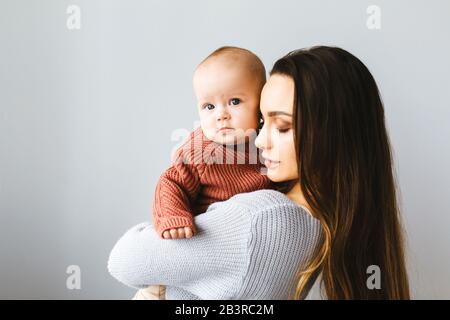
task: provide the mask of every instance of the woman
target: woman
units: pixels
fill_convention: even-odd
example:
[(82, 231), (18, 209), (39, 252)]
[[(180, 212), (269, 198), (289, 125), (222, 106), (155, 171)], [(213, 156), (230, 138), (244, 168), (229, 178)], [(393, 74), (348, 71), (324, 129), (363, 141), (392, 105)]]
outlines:
[[(158, 239), (150, 224), (141, 224), (128, 231), (119, 241), (111, 253), (108, 267), (112, 275), (128, 285), (141, 288), (158, 283), (167, 285), (167, 299), (303, 299), (320, 273), (323, 293), (329, 299), (409, 299), (409, 290), (393, 172), (390, 145), (385, 125), (383, 107), (376, 83), (369, 71), (360, 60), (343, 49), (331, 47), (314, 47), (292, 52), (276, 62), (261, 95), (261, 108), (264, 124), (256, 140), (257, 147), (261, 148), (270, 179), (279, 184), (279, 191), (265, 190), (237, 195), (226, 201), (213, 204), (206, 213), (195, 217), (201, 231), (196, 238), (174, 242)], [(380, 267), (380, 287), (373, 289), (367, 287), (367, 268), (373, 265)]]

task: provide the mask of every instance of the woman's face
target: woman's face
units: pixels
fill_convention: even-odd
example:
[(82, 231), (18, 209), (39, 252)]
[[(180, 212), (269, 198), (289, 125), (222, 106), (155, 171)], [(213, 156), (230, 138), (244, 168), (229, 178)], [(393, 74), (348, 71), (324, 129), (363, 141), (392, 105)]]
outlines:
[(261, 96), (260, 106), (264, 124), (255, 141), (256, 146), (262, 150), (262, 154), (267, 168), (267, 175), (269, 179), (275, 182), (281, 182), (294, 179), (298, 179), (298, 173), (294, 142), (293, 115), (295, 85), (293, 80), (289, 77), (282, 75), (274, 74), (269, 78), (262, 91)]

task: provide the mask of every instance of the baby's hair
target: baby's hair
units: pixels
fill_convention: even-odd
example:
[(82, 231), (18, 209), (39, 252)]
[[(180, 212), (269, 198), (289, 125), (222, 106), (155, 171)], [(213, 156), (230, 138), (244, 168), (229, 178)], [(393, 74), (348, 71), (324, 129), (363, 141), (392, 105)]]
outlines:
[(266, 70), (263, 63), (258, 56), (249, 50), (243, 48), (232, 46), (222, 46), (211, 53), (204, 59), (200, 63), (197, 68), (213, 58), (220, 57), (228, 57), (232, 59), (239, 60), (245, 59), (251, 71), (255, 78), (259, 79), (262, 86), (266, 81)]

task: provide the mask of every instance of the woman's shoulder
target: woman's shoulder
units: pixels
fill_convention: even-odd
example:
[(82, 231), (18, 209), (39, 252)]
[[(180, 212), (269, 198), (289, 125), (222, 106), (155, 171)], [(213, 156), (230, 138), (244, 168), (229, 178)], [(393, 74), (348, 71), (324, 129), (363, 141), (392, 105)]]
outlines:
[(261, 190), (234, 196), (234, 200), (250, 208), (249, 241), (247, 241), (248, 258), (246, 272), (242, 286), (237, 294), (238, 297), (257, 299), (287, 299), (288, 288), (298, 268), (304, 267), (318, 249), (323, 238), (323, 232), (320, 221), (315, 218), (303, 207), (292, 201), (283, 193), (272, 190)]
[(316, 220), (311, 214), (305, 207), (299, 205), (293, 201), (285, 194), (276, 190), (268, 189), (263, 189), (255, 191), (246, 193), (241, 193), (234, 196), (229, 199), (229, 200), (239, 204), (244, 207), (248, 208), (254, 214), (263, 214), (269, 212), (275, 213), (279, 211), (282, 212), (287, 211), (292, 212), (292, 210), (308, 215), (311, 219)]
[[(237, 194), (225, 201), (217, 202), (212, 204), (207, 211), (215, 212), (219, 215), (218, 219), (231, 219), (231, 216), (236, 216), (240, 219), (250, 219), (247, 221), (253, 221), (270, 220), (280, 225), (286, 224), (295, 228), (300, 227), (305, 227), (310, 228), (320, 225), (320, 221), (313, 217), (305, 207), (299, 205), (287, 197), (284, 193), (270, 189), (262, 189), (256, 191)], [(259, 223), (250, 223), (254, 225)]]
[(288, 230), (297, 234), (320, 236), (322, 232), (321, 222), (312, 216), (308, 209), (300, 205), (288, 198), (288, 196), (281, 192), (269, 189), (263, 189), (257, 191), (238, 194), (231, 198), (243, 208), (246, 208), (247, 213), (251, 216), (252, 224), (252, 232), (263, 236), (262, 227), (267, 232), (271, 233), (269, 229), (276, 228), (281, 228), (287, 231)]
[(262, 189), (260, 190), (236, 194), (228, 200), (235, 202), (252, 209), (264, 209), (264, 208), (276, 205), (288, 204), (291, 202), (293, 203), (286, 195), (281, 192), (275, 190), (269, 189)]

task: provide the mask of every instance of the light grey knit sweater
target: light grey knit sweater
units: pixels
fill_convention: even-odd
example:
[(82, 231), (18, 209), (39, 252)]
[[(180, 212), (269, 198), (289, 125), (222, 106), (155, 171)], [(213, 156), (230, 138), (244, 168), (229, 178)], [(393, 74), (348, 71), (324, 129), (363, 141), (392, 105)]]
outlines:
[[(238, 194), (228, 200), (212, 204), (206, 212), (195, 217), (195, 222), (198, 233), (191, 239), (162, 240), (149, 222), (139, 224), (126, 232), (116, 244), (110, 254), (108, 268), (111, 275), (121, 282), (131, 287), (142, 288), (154, 284), (166, 285), (166, 299), (291, 299), (290, 290), (295, 291), (295, 275), (299, 268), (303, 268), (318, 248), (322, 240), (322, 229), (319, 221), (311, 216), (306, 209), (290, 200), (285, 194), (272, 190), (261, 190)], [(302, 292), (302, 297), (306, 297), (308, 288)]]

